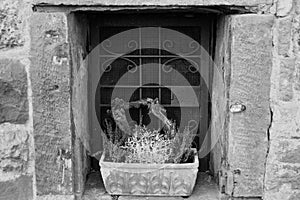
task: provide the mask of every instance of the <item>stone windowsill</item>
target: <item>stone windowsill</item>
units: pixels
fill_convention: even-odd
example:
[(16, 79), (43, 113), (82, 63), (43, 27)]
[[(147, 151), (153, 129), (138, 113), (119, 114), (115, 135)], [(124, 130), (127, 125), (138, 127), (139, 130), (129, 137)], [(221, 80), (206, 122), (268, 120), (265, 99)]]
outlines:
[[(191, 196), (187, 198), (179, 197), (147, 197), (143, 196), (139, 197), (133, 196), (120, 196), (117, 200), (219, 200), (220, 196), (217, 184), (213, 180), (211, 176), (205, 173), (199, 173), (197, 178), (197, 182), (195, 186), (194, 190)], [(106, 193), (101, 177), (100, 172), (95, 172), (90, 174), (87, 181), (84, 195), (82, 200), (116, 200)]]

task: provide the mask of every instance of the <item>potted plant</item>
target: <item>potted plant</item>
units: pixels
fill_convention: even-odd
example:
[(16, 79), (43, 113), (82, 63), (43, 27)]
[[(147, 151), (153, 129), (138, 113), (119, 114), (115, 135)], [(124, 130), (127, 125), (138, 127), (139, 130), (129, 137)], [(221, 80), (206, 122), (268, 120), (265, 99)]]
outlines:
[[(135, 102), (127, 103), (120, 99), (113, 100), (111, 111), (117, 126), (113, 129), (112, 124), (106, 121), (106, 131), (103, 135), (104, 141), (104, 151), (99, 162), (102, 176), (107, 192), (112, 195), (134, 195), (157, 196), (188, 196), (192, 193), (196, 180), (199, 165), (196, 150), (192, 148), (192, 144), (194, 137), (187, 125), (182, 133), (176, 130), (176, 125), (169, 120), (164, 114), (165, 110), (160, 105), (157, 100), (148, 99)], [(141, 125), (129, 126), (125, 116), (125, 110), (132, 106), (137, 106), (140, 104), (147, 105), (150, 111), (164, 123), (163, 131), (151, 130), (146, 127)]]

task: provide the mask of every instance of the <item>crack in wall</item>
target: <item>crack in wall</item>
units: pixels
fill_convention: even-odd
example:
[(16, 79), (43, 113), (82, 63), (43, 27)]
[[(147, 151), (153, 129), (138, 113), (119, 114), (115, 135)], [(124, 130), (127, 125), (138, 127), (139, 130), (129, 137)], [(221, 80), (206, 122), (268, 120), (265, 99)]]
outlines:
[(267, 130), (267, 148), (265, 160), (264, 166), (265, 168), (263, 178), (263, 193), (265, 190), (265, 186), (266, 176), (267, 166), (267, 162), (270, 150), (270, 130), (272, 126), (273, 120), (273, 112), (271, 106), (270, 109), (270, 122), (269, 126)]
[(235, 177), (233, 174), (233, 184), (231, 193), (231, 197), (234, 197), (234, 193), (237, 183), (236, 179), (235, 181)]

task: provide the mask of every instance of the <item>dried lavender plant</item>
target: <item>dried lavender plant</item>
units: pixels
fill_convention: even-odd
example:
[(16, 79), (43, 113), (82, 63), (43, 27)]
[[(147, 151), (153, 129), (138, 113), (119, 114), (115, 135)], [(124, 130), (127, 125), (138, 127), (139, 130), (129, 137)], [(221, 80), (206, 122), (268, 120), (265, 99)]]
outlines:
[(126, 149), (128, 150), (128, 154), (126, 158), (126, 162), (131, 163), (164, 163), (169, 159), (171, 151), (170, 146), (171, 142), (172, 141), (168, 139), (164, 139), (161, 135), (160, 137), (158, 130), (151, 131), (145, 127), (140, 126), (136, 126), (134, 130), (134, 136), (128, 139), (126, 143)]
[(115, 130), (112, 129), (112, 125), (106, 120), (105, 119), (106, 127), (106, 135), (102, 133), (102, 135), (104, 142), (104, 151), (107, 159), (111, 160), (113, 162), (124, 162), (126, 154), (127, 154), (126, 150), (122, 148), (122, 146), (125, 142), (127, 138), (126, 139), (126, 135), (122, 134), (121, 130), (120, 130), (117, 126)]
[(185, 127), (184, 131), (182, 133), (180, 132), (176, 132), (176, 134), (173, 140), (172, 141), (170, 148), (171, 148), (170, 162), (175, 163), (183, 163), (187, 162), (188, 158), (194, 154), (194, 153), (191, 147), (194, 139), (196, 135), (190, 132), (189, 127)]

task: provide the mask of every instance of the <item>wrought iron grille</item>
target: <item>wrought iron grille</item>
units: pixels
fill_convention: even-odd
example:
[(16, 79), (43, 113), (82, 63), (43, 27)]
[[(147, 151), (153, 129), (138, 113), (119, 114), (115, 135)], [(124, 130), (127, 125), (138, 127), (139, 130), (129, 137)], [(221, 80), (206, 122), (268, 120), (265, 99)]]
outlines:
[[(128, 99), (127, 94), (131, 94), (129, 101), (134, 101), (147, 98), (158, 98), (160, 102), (167, 110), (168, 118), (174, 120), (178, 125), (183, 121), (180, 117), (182, 109), (186, 111), (186, 118), (199, 118), (199, 107), (194, 106), (199, 104), (196, 102), (190, 102), (190, 100), (199, 101), (201, 97), (201, 90), (200, 86), (201, 82), (200, 68), (201, 62), (201, 47), (198, 42), (184, 38), (177, 37), (177, 32), (169, 29), (159, 28), (137, 29), (133, 29), (129, 30), (130, 34), (126, 34), (127, 38), (123, 38), (114, 42), (114, 38), (104, 39), (101, 44), (100, 59), (100, 69), (103, 73), (99, 81), (95, 102), (98, 110), (98, 119), (102, 126), (105, 119), (111, 119), (109, 112), (113, 91), (117, 93), (119, 98)], [(130, 109), (126, 117), (132, 119), (138, 124), (142, 124), (147, 125), (151, 119), (147, 116), (148, 110), (144, 107)], [(197, 95), (197, 99), (188, 98), (182, 99), (178, 99), (175, 93), (180, 94), (186, 97), (185, 92), (192, 89)], [(200, 27), (187, 27), (184, 29), (200, 34)], [(175, 34), (173, 40), (167, 39), (169, 36), (163, 34)], [(106, 27), (100, 33), (113, 31)], [(183, 76), (185, 80), (181, 80), (179, 76)]]

